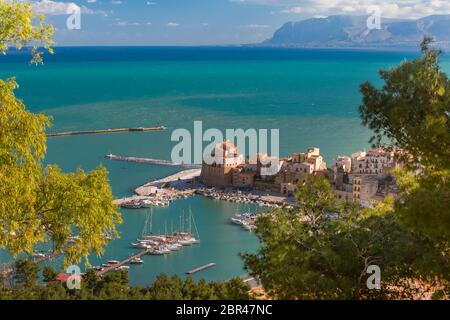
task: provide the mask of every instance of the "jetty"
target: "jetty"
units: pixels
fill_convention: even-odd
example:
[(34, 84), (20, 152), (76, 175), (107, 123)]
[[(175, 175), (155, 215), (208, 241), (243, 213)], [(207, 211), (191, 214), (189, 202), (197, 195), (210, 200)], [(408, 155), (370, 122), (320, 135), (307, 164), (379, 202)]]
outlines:
[(149, 127), (127, 128), (105, 129), (94, 130), (80, 131), (73, 131), (54, 133), (47, 133), (46, 136), (49, 137), (57, 137), (77, 135), (86, 135), (106, 133), (112, 133), (135, 132), (140, 132), (157, 131), (161, 131), (166, 129), (166, 127), (162, 126), (157, 126), (155, 127)]
[(201, 169), (187, 169), (189, 170), (184, 170), (176, 173), (167, 177), (152, 181), (141, 186), (135, 189), (134, 190), (135, 194), (142, 196), (150, 194), (151, 189), (155, 187), (160, 188), (166, 185), (171, 185), (169, 186), (178, 190), (185, 190), (192, 189), (192, 181), (198, 177), (199, 177), (201, 173)]
[(173, 162), (169, 160), (157, 159), (149, 158), (131, 157), (121, 156), (110, 154), (109, 154), (104, 157), (109, 160), (120, 161), (131, 162), (149, 164), (158, 165), (173, 166), (177, 167), (196, 168), (200, 168), (201, 166), (202, 165)]
[(186, 272), (186, 274), (190, 275), (198, 272), (215, 266), (217, 264), (213, 263), (209, 263), (204, 265), (203, 265), (199, 267), (193, 269)]
[(141, 251), (140, 252), (125, 259), (115, 264), (111, 264), (110, 266), (102, 268), (103, 269), (96, 271), (97, 276), (101, 276), (111, 271), (113, 271), (122, 266), (129, 264), (131, 260), (139, 258), (150, 253), (154, 250), (153, 248), (149, 248)]

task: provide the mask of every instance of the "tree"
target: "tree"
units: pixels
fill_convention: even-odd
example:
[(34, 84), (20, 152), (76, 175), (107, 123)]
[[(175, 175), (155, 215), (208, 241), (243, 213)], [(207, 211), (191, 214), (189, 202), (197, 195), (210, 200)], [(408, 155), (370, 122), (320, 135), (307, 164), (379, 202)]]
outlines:
[[(352, 299), (416, 297), (417, 292), (413, 287), (407, 285), (407, 279), (424, 279), (431, 280), (444, 274), (449, 271), (448, 265), (430, 241), (419, 237), (405, 229), (399, 222), (393, 210), (393, 199), (389, 198), (372, 209), (361, 209), (353, 205), (337, 202), (332, 193), (330, 184), (323, 178), (318, 178), (311, 175), (304, 184), (298, 187), (296, 197), (299, 204), (299, 209), (287, 211), (283, 209), (258, 217), (256, 232), (261, 241), (261, 247), (256, 254), (242, 254), (246, 267), (252, 275), (260, 279), (265, 290), (270, 296), (282, 299)], [(368, 265), (378, 265), (382, 271), (383, 287), (379, 290), (369, 290), (366, 286)]]
[(362, 84), (360, 89), (363, 95), (363, 102), (359, 109), (364, 124), (375, 132), (371, 140), (377, 146), (387, 145), (398, 147), (405, 151), (400, 156), (407, 164), (405, 170), (396, 172), (397, 182), (403, 192), (401, 201), (396, 202), (396, 209), (404, 224), (413, 230), (421, 233), (440, 243), (448, 255), (450, 236), (450, 81), (445, 73), (440, 69), (439, 62), (440, 51), (430, 48), (431, 38), (425, 38), (421, 45), (422, 56), (416, 60), (403, 62), (400, 66), (379, 72), (384, 84), (380, 90), (368, 82)]
[[(35, 245), (40, 242), (50, 241), (54, 246), (54, 253), (65, 253), (65, 264), (78, 263), (84, 256), (88, 265), (90, 251), (101, 255), (107, 236), (117, 236), (116, 224), (121, 222), (121, 217), (116, 207), (112, 204), (113, 196), (108, 181), (106, 168), (100, 167), (89, 173), (78, 170), (74, 173), (65, 174), (55, 165), (43, 169), (43, 162), (46, 150), (46, 138), (45, 131), (51, 124), (50, 119), (42, 113), (37, 115), (27, 111), (23, 102), (15, 97), (14, 91), (18, 86), (14, 79), (0, 80), (0, 230), (0, 247), (8, 249), (14, 255), (24, 252), (31, 253)], [(28, 44), (34, 44), (32, 61), (37, 63), (42, 62), (41, 52), (38, 47), (43, 47), (52, 52), (50, 47), (53, 28), (45, 23), (42, 16), (36, 17), (29, 3), (18, 1), (1, 1), (0, 6), (0, 53), (6, 54), (9, 45), (15, 45), (18, 49)], [(68, 239), (73, 236), (78, 236), (72, 245), (68, 245)]]
[(10, 45), (12, 45), (19, 49), (30, 43), (34, 43), (32, 63), (42, 63), (42, 51), (38, 50), (40, 45), (44, 47), (48, 52), (52, 53), (51, 45), (53, 44), (52, 35), (54, 30), (52, 26), (44, 23), (45, 19), (43, 15), (36, 15), (33, 11), (30, 3), (11, 0), (4, 0), (0, 2), (0, 52), (5, 53)]
[(248, 284), (244, 282), (241, 278), (233, 278), (223, 284), (225, 285), (225, 293), (218, 296), (222, 298), (220, 299), (229, 300), (247, 300), (250, 298), (249, 293), (250, 288)]
[[(261, 247), (257, 254), (243, 254), (245, 265), (252, 275), (260, 278), (264, 288), (270, 295), (278, 298), (303, 299), (326, 298), (331, 299), (404, 298), (420, 298), (426, 288), (437, 298), (448, 297), (450, 290), (449, 238), (450, 222), (450, 84), (446, 75), (440, 71), (438, 60), (439, 52), (429, 48), (430, 39), (425, 39), (422, 45), (422, 57), (411, 62), (405, 61), (400, 66), (380, 73), (385, 83), (380, 90), (367, 82), (362, 85), (363, 103), (360, 107), (361, 116), (364, 124), (375, 132), (371, 140), (376, 147), (386, 147), (395, 151), (397, 157), (405, 163), (405, 169), (394, 171), (396, 182), (402, 191), (400, 199), (386, 198), (384, 202), (371, 209), (362, 209), (352, 204), (336, 202), (327, 181), (311, 177), (297, 188), (297, 201), (300, 209), (290, 210), (281, 209), (258, 218), (256, 232), (261, 240)], [(372, 264), (378, 265), (382, 271), (382, 290), (368, 290), (365, 283), (367, 267)]]
[(22, 285), (23, 287), (30, 288), (35, 287), (38, 276), (38, 273), (40, 269), (37, 264), (27, 259), (20, 259), (16, 261), (15, 268), (15, 278), (18, 284)]
[(42, 273), (44, 282), (48, 283), (56, 280), (57, 274), (58, 273), (54, 271), (52, 267), (49, 266), (45, 266)]

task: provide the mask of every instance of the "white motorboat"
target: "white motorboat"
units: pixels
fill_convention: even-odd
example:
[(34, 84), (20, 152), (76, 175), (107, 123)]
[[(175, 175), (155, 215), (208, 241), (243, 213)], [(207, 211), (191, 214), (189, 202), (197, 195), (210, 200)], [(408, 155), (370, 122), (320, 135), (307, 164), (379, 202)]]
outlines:
[(120, 266), (115, 269), (117, 270), (128, 270), (131, 268), (128, 266)]
[(143, 264), (144, 262), (141, 258), (137, 257), (138, 258), (132, 258), (134, 259), (130, 260), (130, 264)]

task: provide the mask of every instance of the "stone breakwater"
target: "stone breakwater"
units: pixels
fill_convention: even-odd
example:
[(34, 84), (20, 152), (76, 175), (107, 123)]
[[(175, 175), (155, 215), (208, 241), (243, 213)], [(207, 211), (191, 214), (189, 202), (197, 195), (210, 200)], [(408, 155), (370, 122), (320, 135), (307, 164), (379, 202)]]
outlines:
[(161, 131), (166, 129), (165, 128), (164, 126), (158, 126), (156, 127), (149, 127), (127, 128), (105, 129), (94, 130), (78, 131), (59, 132), (55, 133), (47, 133), (47, 137), (57, 137), (77, 135), (86, 135), (97, 134), (112, 133), (135, 132)]

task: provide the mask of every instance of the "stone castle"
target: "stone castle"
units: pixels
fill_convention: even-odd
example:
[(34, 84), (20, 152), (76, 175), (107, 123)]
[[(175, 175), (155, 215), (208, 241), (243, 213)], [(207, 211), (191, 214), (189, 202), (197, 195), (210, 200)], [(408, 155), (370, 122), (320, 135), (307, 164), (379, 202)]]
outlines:
[[(203, 163), (200, 178), (200, 182), (209, 187), (257, 190), (275, 193), (287, 196), (294, 196), (297, 184), (304, 182), (308, 175), (324, 176), (332, 183), (336, 197), (343, 200), (352, 201), (357, 201), (364, 204), (382, 200), (387, 195), (397, 196), (398, 192), (390, 172), (393, 168), (401, 167), (400, 163), (395, 160), (393, 151), (389, 151), (382, 149), (377, 149), (366, 152), (357, 152), (349, 156), (339, 156), (333, 163), (332, 169), (328, 168), (323, 158), (320, 154), (320, 149), (315, 147), (309, 148), (304, 152), (294, 152), (290, 157), (275, 158), (263, 153), (259, 153), (253, 156), (252, 161), (245, 160), (243, 155), (239, 153), (238, 148), (227, 139), (216, 145), (212, 153)], [(268, 159), (273, 164), (277, 165), (277, 173), (273, 175), (262, 175), (261, 171)]]

